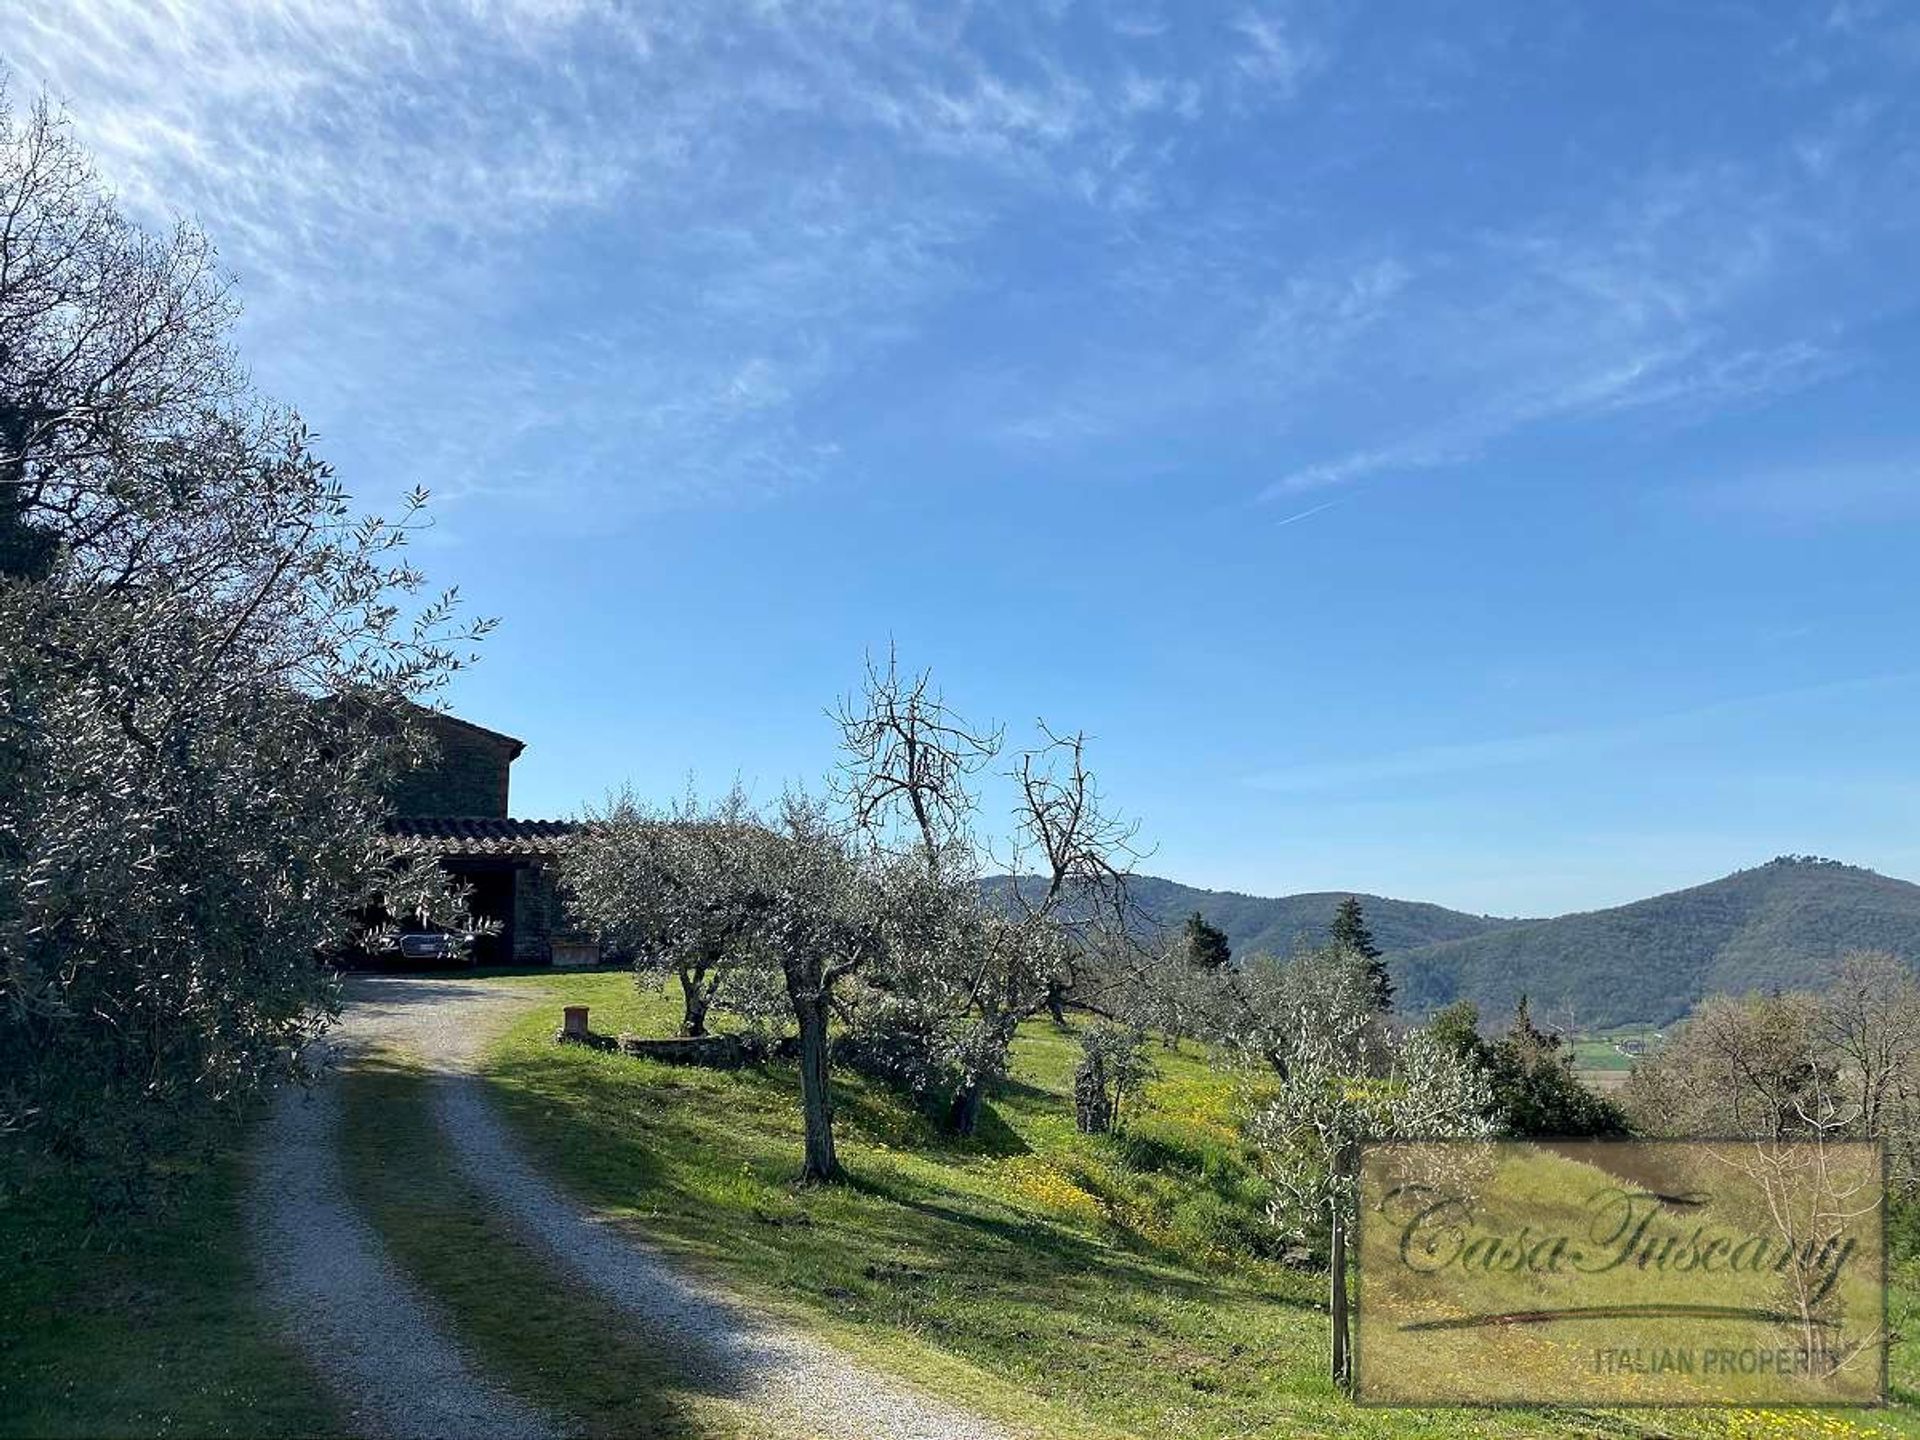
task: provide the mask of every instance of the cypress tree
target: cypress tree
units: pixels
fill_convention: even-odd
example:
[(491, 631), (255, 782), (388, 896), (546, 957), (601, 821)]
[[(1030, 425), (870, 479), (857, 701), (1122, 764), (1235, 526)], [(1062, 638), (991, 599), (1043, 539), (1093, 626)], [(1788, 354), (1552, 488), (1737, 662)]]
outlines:
[(1182, 937), (1187, 961), (1195, 970), (1216, 971), (1224, 969), (1231, 961), (1231, 949), (1228, 937), (1224, 931), (1208, 922), (1199, 911), (1194, 911), (1186, 920)]
[(1331, 938), (1335, 946), (1363, 959), (1373, 988), (1376, 1008), (1383, 1012), (1391, 1010), (1394, 991), (1394, 986), (1381, 952), (1372, 935), (1358, 897), (1350, 895), (1340, 902), (1330, 929)]

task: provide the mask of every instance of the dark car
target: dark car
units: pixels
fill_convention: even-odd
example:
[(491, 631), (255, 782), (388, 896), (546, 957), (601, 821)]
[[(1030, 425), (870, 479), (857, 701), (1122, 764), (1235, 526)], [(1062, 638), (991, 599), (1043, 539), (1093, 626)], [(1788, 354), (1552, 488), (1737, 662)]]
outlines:
[(476, 960), (473, 934), (422, 928), (369, 932), (337, 958), (339, 963), (350, 969), (376, 969), (405, 966), (429, 966), (447, 964), (472, 966)]
[(454, 937), (444, 932), (414, 932), (398, 934), (394, 943), (400, 958), (416, 961), (446, 961), (462, 958)]

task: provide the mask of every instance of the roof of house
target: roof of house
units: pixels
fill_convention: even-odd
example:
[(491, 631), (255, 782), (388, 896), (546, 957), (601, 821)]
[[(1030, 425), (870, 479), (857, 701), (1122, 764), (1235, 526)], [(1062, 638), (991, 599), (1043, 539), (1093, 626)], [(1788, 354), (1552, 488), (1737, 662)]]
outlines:
[(385, 822), (388, 835), (420, 841), (433, 853), (443, 855), (551, 855), (578, 826), (571, 821), (519, 819), (500, 817), (394, 817)]
[(513, 747), (509, 759), (516, 759), (525, 750), (525, 742), (516, 737), (482, 726), (446, 711), (420, 706), (434, 721), (452, 725)]

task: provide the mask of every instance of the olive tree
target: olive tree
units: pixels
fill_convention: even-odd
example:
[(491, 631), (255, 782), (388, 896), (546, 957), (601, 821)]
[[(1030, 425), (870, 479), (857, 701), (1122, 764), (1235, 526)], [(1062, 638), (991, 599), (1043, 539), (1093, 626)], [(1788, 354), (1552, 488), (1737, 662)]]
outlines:
[(1342, 1032), (1347, 1062), (1361, 1072), (1385, 1058), (1390, 1031), (1385, 1017), (1374, 1004), (1370, 1018), (1360, 1013), (1362, 999), (1372, 994), (1372, 978), (1362, 957), (1337, 945), (1301, 950), (1284, 958), (1261, 952), (1250, 956), (1230, 979), (1223, 1015), (1223, 1034), (1240, 1055), (1286, 1076), (1296, 1050), (1315, 1034), (1315, 1017), (1323, 1015)]
[(857, 833), (834, 821), (823, 804), (801, 792), (790, 791), (770, 817), (755, 810), (737, 790), (712, 807), (690, 799), (674, 810), (656, 813), (623, 795), (590, 821), (563, 861), (573, 908), (615, 943), (633, 947), (645, 975), (669, 970), (680, 978), (688, 1006), (683, 1028), (697, 1034), (710, 1004), (721, 1005), (763, 1025), (791, 1020), (797, 1033), (806, 1181), (831, 1181), (842, 1174), (834, 1141), (829, 1028), (838, 1001), (850, 980), (874, 967), (903, 932), (924, 927), (914, 914), (926, 896), (912, 884), (917, 874), (860, 842)]
[(1239, 1037), (1248, 1058), (1277, 1079), (1250, 1118), (1247, 1134), (1260, 1150), (1274, 1188), (1273, 1219), (1281, 1228), (1304, 1238), (1325, 1235), (1330, 1271), (1330, 1371), (1337, 1384), (1350, 1381), (1346, 1248), (1357, 1194), (1359, 1144), (1364, 1140), (1490, 1136), (1492, 1097), (1483, 1074), (1443, 1040), (1423, 1028), (1395, 1035), (1382, 1022), (1372, 975), (1363, 956), (1336, 946), (1265, 965), (1248, 994), (1247, 1018)]
[(1119, 1132), (1126, 1094), (1154, 1076), (1154, 1068), (1144, 1051), (1143, 1038), (1137, 1030), (1123, 1025), (1103, 1024), (1084, 1029), (1079, 1036), (1081, 1055), (1074, 1072), (1075, 1126), (1081, 1133), (1100, 1134)]
[(667, 976), (677, 981), (682, 995), (682, 1034), (703, 1037), (712, 1008), (733, 1009), (758, 1026), (769, 1018), (769, 986), (751, 963), (757, 913), (753, 891), (734, 882), (741, 849), (761, 825), (738, 786), (710, 805), (691, 794), (674, 807), (655, 811), (627, 792), (615, 797), (571, 838), (560, 863), (571, 909), (615, 947), (633, 955), (637, 984), (656, 985)]
[(830, 819), (823, 807), (803, 794), (788, 793), (771, 828), (739, 834), (736, 844), (737, 873), (756, 920), (749, 950), (755, 960), (773, 966), (782, 978), (797, 1028), (805, 1142), (805, 1180), (829, 1182), (841, 1174), (834, 1141), (830, 1069), (829, 1024), (838, 987), (884, 954), (891, 874)]
[(381, 831), (383, 789), (424, 743), (406, 700), (430, 698), (487, 626), (458, 626), (452, 593), (421, 603), (425, 579), (403, 554), (426, 500), (417, 492), (393, 522), (358, 515), (298, 417), (253, 393), (227, 339), (238, 306), (207, 239), (189, 224), (153, 236), (124, 221), (60, 118), (42, 102), (18, 113), (0, 90), (0, 1077), (0, 1127), (30, 1132), (47, 1148), (135, 1177), (154, 1146), (176, 1143), (196, 1114), (232, 1104), (298, 1067), (302, 1047), (333, 1011), (334, 983), (320, 956), (349, 937), (353, 914), (376, 888), (394, 909), (444, 904), (444, 881), (430, 860), (394, 868)]

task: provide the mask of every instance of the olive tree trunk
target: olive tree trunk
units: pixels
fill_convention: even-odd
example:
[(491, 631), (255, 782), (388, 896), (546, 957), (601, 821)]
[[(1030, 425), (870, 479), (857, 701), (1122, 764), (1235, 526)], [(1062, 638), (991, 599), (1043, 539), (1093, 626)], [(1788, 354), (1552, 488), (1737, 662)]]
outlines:
[(1049, 980), (1045, 1003), (1052, 1020), (1057, 1027), (1066, 1027), (1065, 1005), (1065, 987), (1057, 980)]
[(822, 999), (796, 1000), (795, 1007), (799, 1031), (800, 1066), (805, 1138), (805, 1182), (835, 1181), (840, 1176), (832, 1130), (832, 1104), (830, 1088), (827, 1006)]
[(683, 993), (684, 1008), (682, 1030), (687, 1038), (700, 1038), (706, 1034), (706, 1021), (713, 995), (713, 990), (698, 973), (682, 970), (678, 976)]
[(972, 1136), (976, 1131), (983, 1103), (985, 1087), (981, 1081), (976, 1079), (965, 1084), (956, 1091), (949, 1108), (948, 1127), (956, 1136)]

